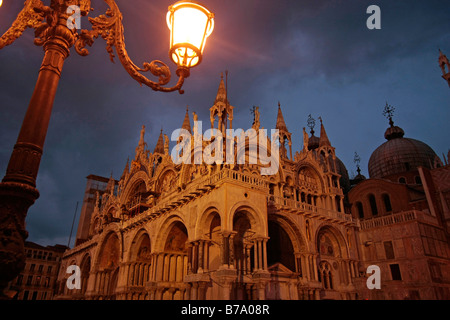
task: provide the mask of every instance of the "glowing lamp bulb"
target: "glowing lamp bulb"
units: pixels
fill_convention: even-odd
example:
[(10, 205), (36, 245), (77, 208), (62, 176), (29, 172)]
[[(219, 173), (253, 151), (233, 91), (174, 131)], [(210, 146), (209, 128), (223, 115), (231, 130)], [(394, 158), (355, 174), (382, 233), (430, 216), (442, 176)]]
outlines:
[(167, 15), (167, 22), (170, 32), (170, 46), (169, 55), (173, 62), (182, 67), (192, 68), (201, 62), (206, 40), (212, 32), (214, 28), (214, 14), (200, 4), (188, 1), (180, 1), (169, 7)]

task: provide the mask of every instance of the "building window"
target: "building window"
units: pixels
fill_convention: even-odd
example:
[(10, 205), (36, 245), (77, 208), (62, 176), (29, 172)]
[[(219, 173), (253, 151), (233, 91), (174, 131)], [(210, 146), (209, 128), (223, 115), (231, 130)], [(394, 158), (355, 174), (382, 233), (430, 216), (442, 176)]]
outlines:
[(392, 210), (392, 208), (390, 198), (388, 194), (384, 194), (383, 196), (383, 200), (385, 207), (386, 212), (391, 212)]
[(393, 247), (392, 241), (386, 241), (384, 242), (384, 246), (386, 257), (386, 259), (395, 259), (395, 257)]
[(36, 300), (37, 298), (37, 293), (39, 292), (35, 291), (34, 291), (32, 295), (32, 300)]
[(23, 300), (28, 300), (29, 291), (24, 291)]
[(398, 181), (400, 182), (398, 183), (406, 184), (406, 178), (404, 177), (400, 177)]
[(43, 265), (39, 265), (38, 270), (39, 273), (42, 273), (43, 269)]
[(51, 274), (52, 270), (52, 266), (48, 266), (47, 273), (50, 274)]
[(402, 280), (400, 269), (398, 264), (391, 264), (390, 267), (391, 274), (392, 278), (392, 280)]
[(378, 212), (376, 202), (375, 196), (373, 194), (369, 194), (369, 196), (368, 196), (371, 209), (373, 217), (374, 216), (378, 214)]
[(35, 264), (31, 264), (30, 268), (30, 272), (34, 272), (35, 266)]
[(333, 289), (333, 282), (332, 278), (331, 267), (329, 263), (328, 262), (322, 261), (319, 266), (319, 274), (318, 272), (319, 281), (323, 283), (322, 284), (324, 289)]
[(17, 278), (17, 280), (16, 285), (20, 285), (18, 286), (22, 285), (23, 280), (23, 276), (21, 273)]
[(50, 285), (50, 277), (46, 277), (44, 285), (44, 287), (49, 287)]
[(30, 286), (32, 284), (32, 280), (33, 276), (31, 275), (29, 276), (28, 276), (26, 285)]
[(359, 218), (362, 219), (364, 218), (364, 213), (363, 206), (361, 202), (357, 202), (356, 205), (358, 213)]
[(421, 185), (422, 183), (420, 176), (415, 176), (415, 183)]

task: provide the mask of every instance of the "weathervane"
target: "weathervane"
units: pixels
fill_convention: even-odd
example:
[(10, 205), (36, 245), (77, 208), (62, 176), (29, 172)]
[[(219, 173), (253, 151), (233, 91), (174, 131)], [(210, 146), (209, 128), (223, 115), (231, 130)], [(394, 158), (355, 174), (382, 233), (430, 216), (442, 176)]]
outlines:
[(386, 103), (383, 113), (383, 117), (384, 115), (389, 121), (389, 123), (392, 127), (394, 123), (392, 119), (395, 109), (395, 107), (390, 105), (389, 106), (387, 102)]
[(315, 126), (315, 120), (316, 119), (312, 118), (311, 114), (309, 114), (307, 122), (307, 125), (310, 129), (311, 134), (314, 134), (314, 130), (313, 130)]

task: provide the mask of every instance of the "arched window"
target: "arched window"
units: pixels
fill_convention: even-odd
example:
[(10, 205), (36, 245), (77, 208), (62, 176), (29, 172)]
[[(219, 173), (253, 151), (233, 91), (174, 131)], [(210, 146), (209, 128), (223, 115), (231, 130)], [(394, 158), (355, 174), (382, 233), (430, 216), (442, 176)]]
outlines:
[(415, 183), (421, 185), (422, 183), (420, 176), (415, 176)]
[(406, 178), (404, 177), (400, 177), (398, 181), (400, 182), (398, 183), (406, 184)]
[(356, 205), (358, 213), (359, 218), (362, 219), (364, 218), (364, 211), (363, 206), (361, 202), (357, 202)]
[(372, 214), (374, 216), (378, 214), (378, 210), (377, 208), (375, 196), (373, 194), (369, 194), (368, 198), (369, 200), (370, 205)]
[(392, 210), (392, 208), (390, 198), (388, 194), (383, 194), (383, 200), (386, 212), (391, 212)]
[(318, 277), (319, 275), (319, 281), (323, 283), (322, 284), (324, 289), (333, 289), (333, 285), (331, 267), (329, 263), (325, 261), (322, 261), (319, 265), (319, 272)]

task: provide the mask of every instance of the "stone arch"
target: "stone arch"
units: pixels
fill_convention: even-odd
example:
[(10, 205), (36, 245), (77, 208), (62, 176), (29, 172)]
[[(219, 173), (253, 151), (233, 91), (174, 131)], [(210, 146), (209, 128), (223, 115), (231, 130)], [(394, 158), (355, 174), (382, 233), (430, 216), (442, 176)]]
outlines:
[(109, 223), (117, 221), (117, 219), (119, 219), (120, 212), (120, 208), (118, 204), (114, 203), (113, 203), (108, 204), (108, 205), (103, 212), (105, 213), (104, 216), (104, 223), (109, 224)]
[(253, 208), (252, 204), (246, 201), (240, 201), (232, 207), (228, 216), (228, 225), (230, 229), (234, 229), (234, 225), (233, 222), (235, 218), (236, 214), (240, 213), (244, 214), (248, 217), (252, 231), (257, 235), (262, 236), (266, 236), (267, 230), (267, 226), (266, 222), (261, 213), (256, 210), (258, 209)]
[(141, 170), (132, 175), (128, 180), (125, 187), (121, 197), (121, 202), (124, 203), (129, 199), (131, 193), (136, 189), (137, 185), (141, 183), (142, 181), (145, 185), (145, 189), (148, 190), (149, 186), (148, 187), (148, 182), (151, 180), (146, 172)]
[(348, 284), (350, 280), (349, 275), (348, 265), (345, 261), (349, 257), (347, 244), (344, 237), (340, 231), (330, 225), (325, 224), (318, 228), (315, 241), (317, 248), (318, 255), (317, 258), (317, 265), (318, 279), (322, 284), (323, 289), (328, 290), (336, 290), (341, 285)]
[[(295, 252), (308, 252), (308, 247), (305, 235), (303, 233), (297, 226), (297, 224), (288, 217), (280, 214), (272, 214), (268, 217), (269, 222), (274, 222), (279, 224), (285, 231), (288, 235), (293, 245)], [(269, 236), (270, 238), (270, 233)]]
[[(158, 251), (161, 252), (165, 251), (166, 247), (166, 243), (169, 235), (174, 225), (183, 226), (185, 230), (186, 236), (186, 243), (190, 238), (188, 229), (184, 220), (178, 214), (174, 213), (166, 218), (162, 224), (157, 235), (154, 246), (154, 251)], [(180, 230), (181, 231), (182, 227)]]
[(177, 173), (175, 169), (171, 167), (166, 167), (165, 169), (160, 172), (156, 180), (157, 181), (156, 186), (156, 190), (160, 195), (161, 198), (171, 193), (177, 189), (178, 185), (177, 177)]
[(149, 281), (151, 269), (151, 242), (150, 237), (147, 231), (143, 227), (135, 235), (130, 245), (128, 264), (127, 263), (128, 268), (125, 269), (128, 274), (126, 278), (128, 286), (138, 286), (142, 287)]
[[(301, 175), (317, 181), (318, 192), (321, 193), (325, 193), (325, 190), (326, 184), (320, 172), (320, 170), (313, 165), (309, 163), (302, 163), (297, 166), (296, 170), (296, 180), (298, 185), (301, 186), (308, 188), (309, 184), (307, 180), (302, 180), (300, 177)], [(301, 172), (304, 170), (304, 173)]]
[(116, 289), (118, 280), (118, 276), (121, 260), (122, 262), (122, 245), (120, 236), (117, 232), (111, 231), (110, 232), (106, 232), (96, 258), (96, 274), (95, 291), (104, 299), (110, 299), (112, 300), (116, 298)]
[(194, 262), (193, 269), (195, 270), (197, 265), (200, 265), (202, 269), (216, 270), (220, 267), (221, 263), (222, 246), (223, 242), (222, 223), (222, 218), (217, 207), (211, 206), (206, 209), (198, 220), (196, 234), (196, 238), (201, 240), (193, 246), (203, 246), (203, 255), (207, 257), (202, 261), (200, 257), (199, 263)]
[(81, 294), (85, 294), (87, 287), (88, 282), (92, 267), (91, 261), (91, 257), (89, 253), (86, 253), (83, 257), (81, 261), (80, 267), (81, 271)]
[[(341, 258), (347, 259), (349, 255), (348, 252), (348, 247), (345, 239), (341, 232), (334, 227), (328, 224), (322, 224), (316, 231), (315, 239), (315, 243), (316, 249), (320, 256), (321, 255), (332, 257)], [(326, 240), (319, 238), (324, 234), (328, 235), (328, 237), (331, 243), (329, 244), (324, 244), (321, 249), (320, 242)]]
[(161, 298), (167, 300), (175, 299), (181, 296), (184, 283), (184, 279), (187, 273), (188, 267), (188, 254), (189, 250), (188, 235), (188, 231), (183, 220), (178, 215), (173, 215), (165, 220), (163, 227), (160, 230), (155, 246), (158, 250), (155, 254), (156, 262), (154, 269), (155, 274), (154, 278), (157, 282), (161, 282), (163, 286), (170, 290), (163, 290), (163, 294)]
[(151, 240), (149, 235), (146, 229), (142, 228), (135, 235), (129, 247), (129, 254), (128, 261), (148, 260), (151, 252)]
[(212, 219), (214, 219), (214, 215), (216, 214), (219, 216), (220, 222), (221, 227), (222, 225), (222, 216), (220, 215), (219, 204), (209, 203), (207, 207), (205, 209), (201, 210), (202, 214), (200, 215), (196, 224), (195, 235), (196, 238), (201, 238), (207, 234), (210, 230), (209, 230)]
[(267, 261), (269, 269), (273, 265), (279, 263), (288, 268), (290, 271), (295, 272), (296, 270), (295, 253), (292, 240), (287, 233), (283, 227), (274, 220), (269, 220), (268, 224), (268, 228), (269, 238), (267, 245)]
[(111, 231), (104, 237), (96, 258), (96, 266), (99, 271), (107, 270), (118, 266), (121, 259), (121, 255), (122, 249), (120, 239), (116, 233)]

